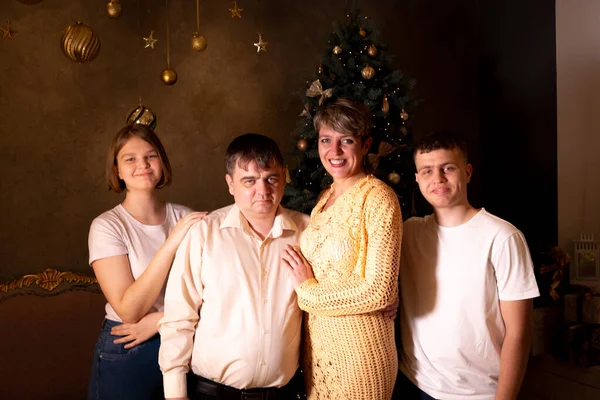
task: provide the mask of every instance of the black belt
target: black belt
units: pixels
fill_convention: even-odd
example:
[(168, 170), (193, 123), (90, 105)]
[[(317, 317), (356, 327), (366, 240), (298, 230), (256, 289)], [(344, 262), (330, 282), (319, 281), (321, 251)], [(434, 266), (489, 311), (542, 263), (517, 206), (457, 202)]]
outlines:
[(275, 387), (265, 388), (257, 388), (242, 390), (238, 389), (215, 382), (199, 376), (195, 376), (196, 380), (196, 390), (197, 394), (202, 394), (212, 396), (216, 399), (231, 400), (273, 400), (278, 399), (281, 389)]

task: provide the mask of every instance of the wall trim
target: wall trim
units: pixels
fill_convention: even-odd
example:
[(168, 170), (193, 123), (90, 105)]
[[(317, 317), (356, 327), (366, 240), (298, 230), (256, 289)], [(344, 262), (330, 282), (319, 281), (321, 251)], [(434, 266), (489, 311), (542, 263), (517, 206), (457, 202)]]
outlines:
[(96, 277), (76, 272), (64, 271), (49, 268), (37, 274), (27, 274), (17, 279), (4, 283), (0, 283), (0, 300), (2, 300), (16, 295), (29, 294), (41, 296), (49, 296), (58, 294), (68, 290), (87, 290), (101, 293)]

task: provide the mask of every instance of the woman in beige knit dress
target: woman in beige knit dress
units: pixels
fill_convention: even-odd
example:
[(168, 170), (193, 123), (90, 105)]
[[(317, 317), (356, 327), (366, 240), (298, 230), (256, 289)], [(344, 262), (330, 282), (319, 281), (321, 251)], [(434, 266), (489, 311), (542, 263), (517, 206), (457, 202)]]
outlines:
[(397, 373), (397, 354), (394, 339), (393, 320), (383, 314), (382, 310), (396, 299), (402, 231), (402, 217), (396, 194), (389, 186), (368, 173), (365, 168), (367, 152), (372, 141), (370, 136), (371, 114), (365, 106), (341, 99), (322, 108), (313, 119), (318, 133), (318, 148), (321, 161), (333, 179), (332, 187), (324, 190), (311, 214), (310, 226), (303, 233), (300, 249), (288, 247), (283, 259), (290, 268), (290, 276), (297, 293), (299, 307), (307, 312), (303, 331), (305, 344), (303, 363), (308, 400), (390, 400)]

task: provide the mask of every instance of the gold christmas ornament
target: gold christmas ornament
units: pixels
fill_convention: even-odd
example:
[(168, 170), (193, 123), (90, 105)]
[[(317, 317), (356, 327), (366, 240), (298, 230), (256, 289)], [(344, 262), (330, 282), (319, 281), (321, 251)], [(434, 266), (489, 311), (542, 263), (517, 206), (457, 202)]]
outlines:
[(110, 18), (117, 19), (122, 15), (122, 7), (120, 3), (120, 0), (110, 0), (107, 4), (107, 12)]
[(162, 82), (169, 86), (175, 84), (177, 80), (177, 75), (174, 69), (170, 68), (168, 68), (163, 70), (161, 74), (161, 78)]
[(16, 33), (12, 30), (11, 26), (11, 22), (9, 19), (5, 28), (0, 27), (0, 29), (2, 32), (2, 38), (12, 39), (13, 39), (13, 34)]
[(342, 53), (342, 49), (341, 47), (336, 45), (333, 49), (333, 53), (336, 55), (338, 55)]
[(238, 18), (242, 18), (241, 13), (243, 10), (243, 9), (238, 7), (236, 1), (233, 1), (233, 8), (228, 9), (231, 13), (231, 18), (238, 17)]
[(149, 48), (154, 49), (155, 44), (159, 41), (153, 37), (155, 30), (152, 30), (147, 38), (143, 38), (144, 42), (144, 48)]
[(157, 118), (153, 111), (141, 104), (133, 108), (128, 112), (126, 122), (128, 124), (139, 124), (147, 126), (154, 130), (157, 124)]
[(394, 171), (388, 175), (388, 181), (394, 185), (400, 182), (401, 178), (401, 176), (397, 173)]
[(299, 139), (297, 143), (297, 149), (301, 151), (305, 151), (308, 150), (308, 141), (305, 139)]
[(366, 79), (371, 79), (373, 78), (375, 74), (375, 70), (370, 66), (367, 65), (367, 66), (362, 69), (361, 71), (361, 75)]
[(382, 103), (382, 107), (381, 109), (384, 113), (388, 113), (389, 111), (389, 102), (387, 96), (384, 96)]
[(408, 132), (407, 128), (403, 126), (400, 129), (400, 133), (401, 131), (402, 135), (406, 136)]
[(192, 37), (191, 46), (192, 44), (192, 50), (198, 52), (205, 50), (207, 46), (207, 42), (204, 36), (198, 34), (200, 33), (196, 32), (195, 32)]
[(359, 31), (359, 33), (361, 37), (365, 37), (366, 35), (367, 34), (365, 30), (361, 27)]
[(193, 33), (191, 43), (193, 51), (200, 52), (206, 49), (207, 45), (207, 42), (204, 36), (200, 35), (200, 11), (199, 0), (196, 0), (196, 17), (197, 23), (196, 32)]
[(400, 114), (401, 119), (405, 121), (409, 118), (409, 116), (407, 112), (403, 109), (402, 110)]
[(61, 39), (61, 47), (65, 56), (71, 60), (78, 63), (84, 63), (93, 61), (99, 54), (101, 46), (99, 38), (92, 28), (78, 21), (76, 24), (68, 26), (65, 30)]
[(268, 45), (268, 42), (264, 42), (262, 38), (262, 34), (260, 32), (259, 35), (259, 39), (257, 43), (254, 43), (254, 46), (257, 47), (257, 53), (259, 53), (261, 51), (266, 52), (267, 50), (266, 46)]
[(367, 50), (368, 55), (373, 57), (377, 55), (378, 51), (378, 50), (374, 45), (370, 45)]

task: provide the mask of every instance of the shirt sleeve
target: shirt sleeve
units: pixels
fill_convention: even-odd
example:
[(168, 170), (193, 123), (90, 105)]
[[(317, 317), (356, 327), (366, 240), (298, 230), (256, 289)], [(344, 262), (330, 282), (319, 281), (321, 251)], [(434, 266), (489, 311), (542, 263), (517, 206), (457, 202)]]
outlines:
[(507, 238), (493, 257), (492, 261), (495, 270), (498, 290), (498, 296), (501, 301), (507, 301), (520, 300), (532, 298), (539, 296), (539, 292), (534, 273), (533, 263), (530, 254), (526, 241), (522, 233), (518, 231)]
[(88, 238), (89, 260), (90, 265), (95, 261), (104, 258), (120, 255), (129, 254), (127, 246), (118, 226), (113, 222), (100, 217), (93, 220), (91, 225)]
[(199, 319), (199, 311), (202, 303), (201, 266), (201, 238), (199, 226), (195, 224), (191, 228), (177, 250), (169, 276), (167, 284), (164, 305), (164, 316), (159, 322), (158, 327), (161, 338), (161, 343), (159, 351), (159, 364), (162, 372), (165, 398), (187, 397), (186, 376), (190, 364), (194, 342), (195, 329)]
[(394, 300), (397, 295), (398, 287), (398, 279), (402, 233), (402, 221), (400, 207), (396, 196), (392, 190), (379, 190), (375, 188), (368, 195), (364, 205), (362, 220), (364, 226), (363, 233), (367, 237), (360, 238), (361, 246), (358, 265), (354, 272), (340, 279), (328, 279), (320, 282), (315, 279), (310, 279), (297, 287), (298, 303), (302, 310), (317, 314), (333, 316), (368, 313), (382, 309)]

